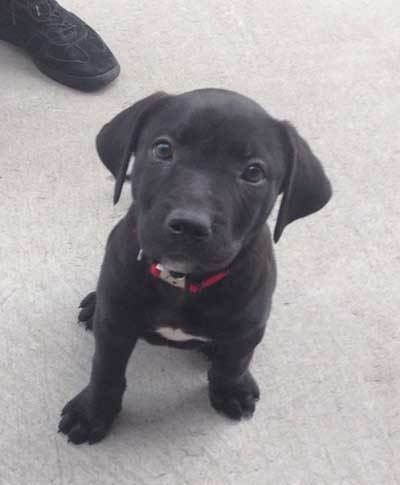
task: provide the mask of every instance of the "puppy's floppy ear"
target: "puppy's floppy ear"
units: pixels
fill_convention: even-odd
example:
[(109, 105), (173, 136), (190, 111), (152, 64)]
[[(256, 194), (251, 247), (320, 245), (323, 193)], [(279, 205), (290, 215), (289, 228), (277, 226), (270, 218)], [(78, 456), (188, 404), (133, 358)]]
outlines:
[(287, 122), (280, 123), (286, 165), (286, 171), (280, 192), (283, 196), (274, 232), (274, 242), (278, 242), (285, 227), (291, 222), (295, 220), (311, 214), (321, 209), (330, 200), (332, 193), (332, 188), (320, 162), (312, 152), (306, 141), (301, 137), (293, 126)]
[(131, 156), (135, 151), (137, 142), (141, 128), (145, 121), (161, 100), (168, 97), (167, 93), (158, 92), (143, 99), (121, 112), (102, 128), (96, 139), (96, 147), (100, 158), (107, 168), (114, 176), (116, 180), (114, 195), (114, 205), (118, 202), (126, 176)]

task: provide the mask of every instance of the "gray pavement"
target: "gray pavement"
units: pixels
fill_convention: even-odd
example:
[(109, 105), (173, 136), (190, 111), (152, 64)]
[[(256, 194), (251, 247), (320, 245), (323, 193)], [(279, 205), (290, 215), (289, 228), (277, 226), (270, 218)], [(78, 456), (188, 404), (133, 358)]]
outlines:
[[(11, 46), (0, 43), (0, 412), (0, 483), (5, 485), (36, 484), (172, 484), (273, 484), (358, 484), (388, 485), (400, 483), (400, 278), (400, 59), (399, 54), (400, 6), (397, 0), (282, 0), (278, 2), (209, 0), (92, 1), (65, 0), (64, 5), (82, 16), (105, 37), (124, 67), (119, 81), (100, 94), (84, 95), (56, 84), (39, 74), (28, 58)], [(129, 205), (128, 189), (117, 208), (112, 206), (112, 180), (96, 157), (93, 140), (101, 125), (125, 106), (154, 91), (180, 92), (199, 87), (225, 87), (252, 96), (277, 117), (291, 120), (322, 159), (334, 185), (335, 197), (324, 211), (289, 226), (276, 249), (280, 276), (267, 336), (259, 347), (252, 367), (263, 393), (253, 420), (235, 424), (216, 414), (208, 404), (204, 361), (198, 355), (140, 344), (130, 363), (124, 408), (109, 437), (97, 446), (73, 447), (56, 430), (61, 406), (87, 383), (94, 338), (75, 324), (79, 299), (95, 286), (107, 234)]]

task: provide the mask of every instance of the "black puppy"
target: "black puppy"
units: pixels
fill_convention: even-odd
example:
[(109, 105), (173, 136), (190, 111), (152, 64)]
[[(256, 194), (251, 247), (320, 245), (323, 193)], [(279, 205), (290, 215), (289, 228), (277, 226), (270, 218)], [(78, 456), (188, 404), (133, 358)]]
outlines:
[(64, 407), (59, 428), (73, 443), (96, 442), (103, 438), (121, 407), (122, 397), (126, 386), (125, 373), (127, 363), (138, 338), (185, 348), (201, 348), (210, 355), (209, 394), (213, 407), (234, 419), (252, 415), (260, 391), (248, 368), (255, 348), (262, 339), (276, 281), (276, 270), (269, 228), (265, 223), (279, 194), (283, 196), (274, 233), (274, 242), (278, 241), (286, 224), (321, 209), (331, 197), (331, 187), (319, 161), (293, 127), (268, 115), (262, 107), (246, 97), (224, 90), (206, 89), (175, 96), (157, 93), (140, 101), (118, 115), (102, 129), (97, 138), (97, 147), (100, 158), (116, 178), (114, 201), (118, 201), (132, 155), (136, 156), (132, 174), (132, 192), (134, 201), (127, 214), (111, 232), (96, 292), (89, 295), (82, 303), (81, 319), (93, 327), (96, 343), (91, 376), (88, 386)]

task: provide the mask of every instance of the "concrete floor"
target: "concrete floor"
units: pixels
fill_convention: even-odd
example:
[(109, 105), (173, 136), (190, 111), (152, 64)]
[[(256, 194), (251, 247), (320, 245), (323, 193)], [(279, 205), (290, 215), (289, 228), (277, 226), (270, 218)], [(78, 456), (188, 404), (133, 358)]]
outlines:
[[(102, 34), (121, 61), (123, 71), (117, 83), (99, 94), (86, 95), (64, 88), (43, 77), (17, 49), (1, 43), (0, 100), (0, 329), (0, 483), (5, 485), (36, 484), (216, 484), (347, 484), (400, 484), (400, 279), (400, 119), (399, 2), (387, 0), (282, 0), (278, 2), (209, 0), (168, 0), (140, 2), (121, 0), (88, 2), (65, 0), (64, 5), (82, 16)], [(198, 355), (140, 344), (130, 363), (124, 409), (108, 438), (97, 446), (72, 446), (56, 430), (61, 406), (87, 383), (94, 338), (75, 325), (78, 302), (95, 284), (108, 232), (130, 204), (127, 189), (119, 206), (112, 208), (112, 181), (95, 155), (94, 138), (101, 125), (125, 106), (158, 89), (175, 93), (206, 86), (231, 88), (255, 98), (277, 117), (291, 119), (323, 161), (335, 188), (335, 197), (323, 212), (289, 226), (276, 249), (280, 278), (267, 334), (252, 365), (263, 394), (252, 421), (235, 424), (216, 414), (208, 404), (204, 362)]]

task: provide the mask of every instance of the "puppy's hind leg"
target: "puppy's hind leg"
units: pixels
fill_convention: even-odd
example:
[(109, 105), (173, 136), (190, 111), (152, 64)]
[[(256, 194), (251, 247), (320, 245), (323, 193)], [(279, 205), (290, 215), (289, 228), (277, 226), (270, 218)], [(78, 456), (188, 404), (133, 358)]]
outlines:
[(96, 292), (91, 292), (82, 300), (79, 306), (80, 310), (78, 317), (78, 323), (83, 323), (86, 330), (93, 330), (93, 318), (95, 310), (96, 304)]

